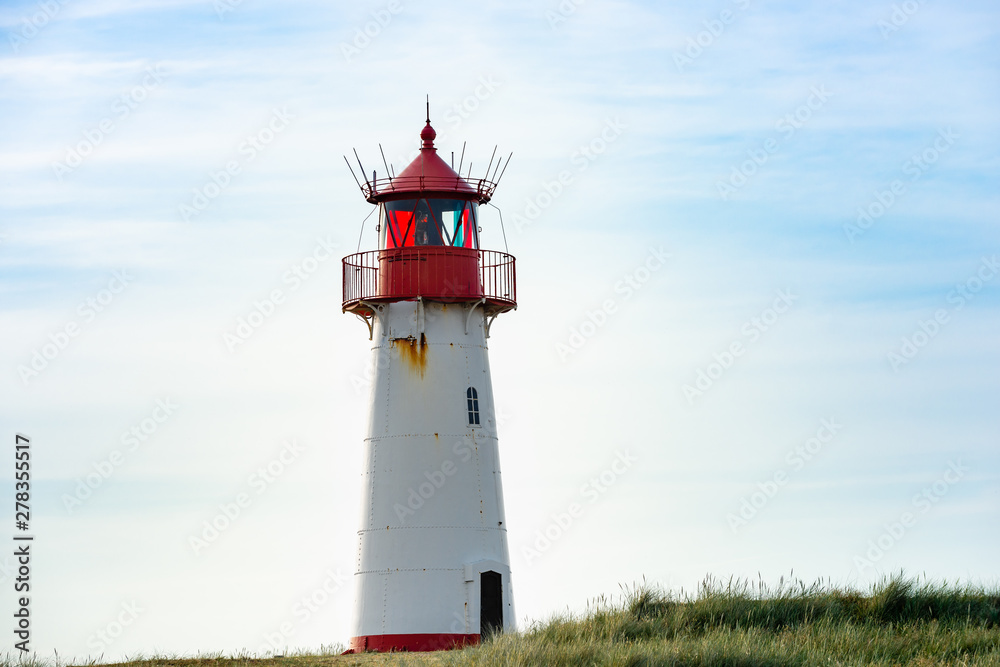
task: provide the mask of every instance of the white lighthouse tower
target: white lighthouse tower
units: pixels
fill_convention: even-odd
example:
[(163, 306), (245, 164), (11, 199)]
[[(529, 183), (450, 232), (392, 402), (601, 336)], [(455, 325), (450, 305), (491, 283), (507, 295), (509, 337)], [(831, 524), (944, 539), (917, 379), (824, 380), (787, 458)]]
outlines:
[(343, 310), (361, 316), (368, 325), (374, 371), (364, 457), (354, 619), (350, 651), (428, 651), (476, 643), (486, 634), (514, 627), (514, 611), (487, 340), (494, 317), (516, 307), (515, 259), (507, 253), (480, 249), (479, 206), (489, 202), (496, 184), (488, 179), (463, 178), (438, 155), (433, 143), (436, 135), (428, 117), (418, 157), (395, 177), (367, 180), (361, 187), (367, 201), (379, 207), (379, 248), (344, 257)]

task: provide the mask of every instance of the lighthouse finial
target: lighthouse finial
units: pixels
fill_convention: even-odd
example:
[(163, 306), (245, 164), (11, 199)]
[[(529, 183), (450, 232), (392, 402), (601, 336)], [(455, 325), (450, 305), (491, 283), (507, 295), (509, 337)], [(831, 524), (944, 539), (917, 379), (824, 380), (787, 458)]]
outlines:
[(434, 149), (433, 141), (436, 136), (436, 132), (432, 127), (430, 123), (429, 112), (429, 93), (426, 99), (426, 109), (427, 113), (426, 124), (420, 134), (423, 149)]

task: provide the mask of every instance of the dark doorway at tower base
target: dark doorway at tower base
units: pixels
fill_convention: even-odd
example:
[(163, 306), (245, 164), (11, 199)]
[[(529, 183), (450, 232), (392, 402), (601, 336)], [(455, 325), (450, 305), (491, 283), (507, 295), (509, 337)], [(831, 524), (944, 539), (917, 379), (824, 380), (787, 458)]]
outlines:
[(480, 630), (481, 636), (484, 640), (493, 634), (502, 630), (503, 624), (502, 578), (499, 573), (492, 571), (481, 572), (480, 609)]

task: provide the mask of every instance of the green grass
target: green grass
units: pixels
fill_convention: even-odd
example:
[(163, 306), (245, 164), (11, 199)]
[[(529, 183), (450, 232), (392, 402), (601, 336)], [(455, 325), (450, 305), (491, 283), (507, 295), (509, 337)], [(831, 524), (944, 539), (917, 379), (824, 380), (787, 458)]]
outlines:
[(744, 580), (719, 581), (707, 578), (693, 595), (669, 593), (644, 584), (625, 589), (622, 601), (596, 600), (583, 614), (559, 616), (516, 634), (498, 636), (474, 648), (428, 654), (373, 654), (340, 657), (332, 653), (265, 658), (208, 656), (191, 659), (154, 658), (123, 663), (133, 667), (341, 667), (356, 665), (554, 666), (607, 665), (637, 667), (647, 665), (710, 666), (728, 667), (814, 665), (886, 666), (891, 665), (995, 665), (1000, 667), (1000, 590), (945, 585), (906, 579), (902, 575), (886, 580), (865, 592), (783, 579), (776, 588)]
[(630, 665), (781, 666), (831, 664), (850, 665), (1000, 665), (1000, 591), (922, 584), (896, 576), (865, 593), (797, 583), (771, 590), (747, 581), (704, 581), (695, 596), (671, 595), (644, 585), (626, 592), (624, 604), (597, 603), (583, 616), (555, 618), (520, 635), (504, 636), (475, 649), (455, 654), (453, 665)]

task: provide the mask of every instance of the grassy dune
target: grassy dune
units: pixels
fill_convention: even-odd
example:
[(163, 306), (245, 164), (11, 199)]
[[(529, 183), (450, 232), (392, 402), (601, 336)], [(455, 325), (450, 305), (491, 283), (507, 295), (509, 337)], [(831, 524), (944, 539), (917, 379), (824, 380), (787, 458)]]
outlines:
[(895, 577), (864, 593), (796, 581), (770, 589), (754, 582), (705, 580), (695, 595), (672, 594), (644, 585), (628, 590), (620, 604), (598, 599), (584, 614), (554, 618), (520, 633), (500, 636), (474, 648), (428, 654), (302, 655), (262, 659), (243, 658), (155, 659), (125, 663), (131, 667), (344, 667), (351, 665), (551, 665), (555, 666), (604, 665), (766, 666), (819, 665), (996, 665), (1000, 667), (1000, 590), (930, 584)]
[(653, 588), (641, 587), (629, 593), (623, 606), (599, 605), (579, 618), (558, 618), (518, 636), (501, 637), (456, 659), (455, 664), (488, 665), (655, 665), (781, 666), (831, 664), (854, 665), (1000, 665), (1000, 591), (923, 584), (895, 577), (866, 594), (797, 583), (771, 590), (742, 581), (723, 584), (707, 579), (693, 598), (667, 595)]

